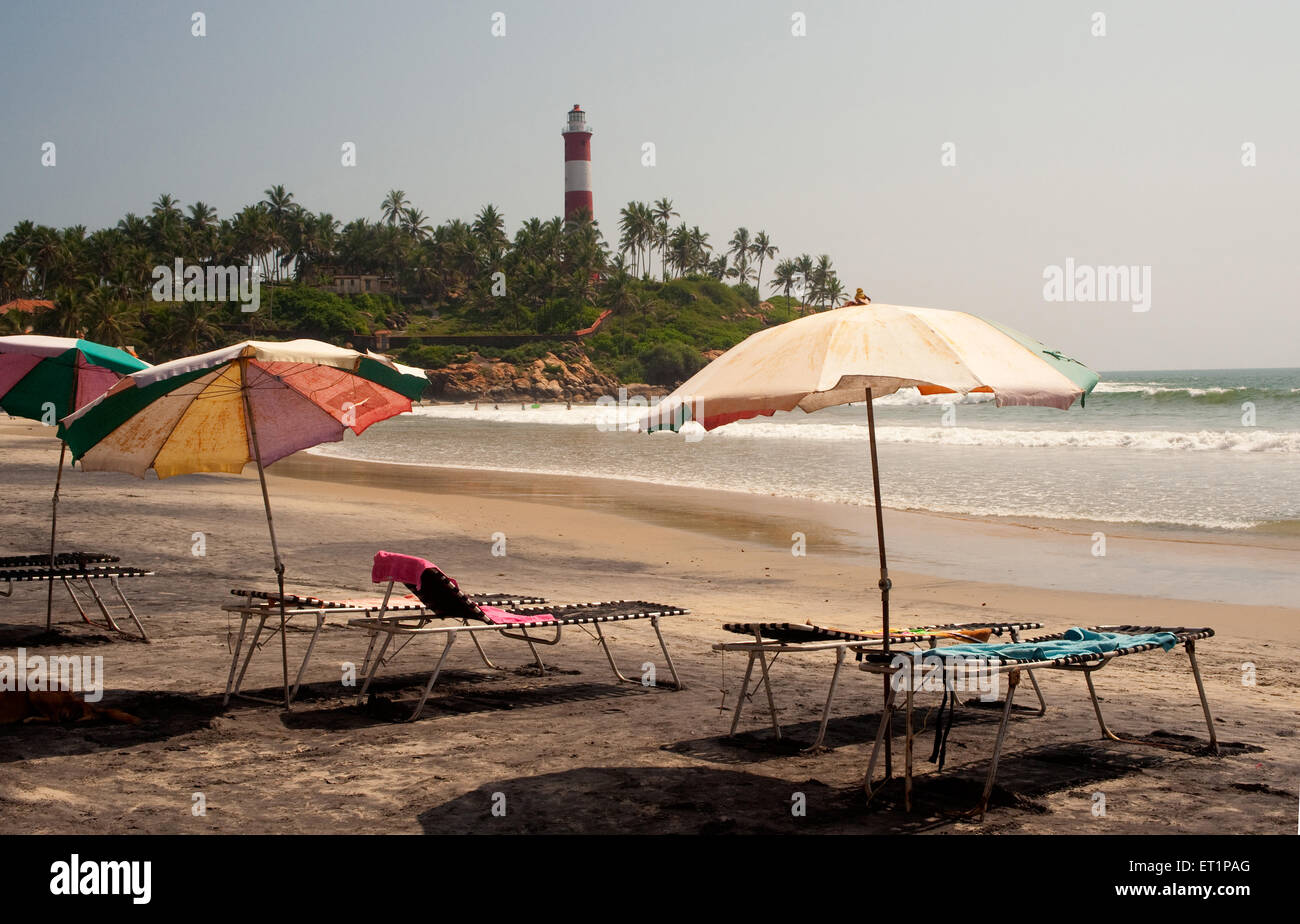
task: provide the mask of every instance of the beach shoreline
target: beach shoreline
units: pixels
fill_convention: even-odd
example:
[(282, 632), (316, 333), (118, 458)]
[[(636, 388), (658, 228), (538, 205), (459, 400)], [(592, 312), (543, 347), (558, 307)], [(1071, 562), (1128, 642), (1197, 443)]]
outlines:
[[(534, 593), (555, 601), (642, 599), (687, 607), (692, 615), (665, 620), (664, 631), (686, 691), (612, 685), (600, 649), (577, 637), (543, 653), (552, 676), (527, 672), (527, 649), (496, 640), (486, 644), (509, 671), (488, 674), (463, 653), (420, 722), (398, 723), (426, 678), (434, 646), (404, 654), (381, 694), (398, 702), (391, 715), (360, 708), (339, 684), (339, 665), (361, 659), (365, 637), (341, 628), (325, 631), (299, 707), (292, 713), (242, 701), (220, 708), (234, 626), (222, 609), (232, 587), (272, 587), (269, 544), (255, 474), (138, 480), (111, 473), (64, 472), (60, 547), (104, 548), (158, 572), (127, 587), (155, 642), (147, 647), (80, 625), (66, 599), (57, 601), (57, 637), (42, 637), (45, 594), (19, 588), (0, 610), (5, 648), (103, 653), (109, 682), (105, 701), (141, 715), (142, 725), (0, 729), (4, 831), (331, 831), (366, 823), (407, 831), (482, 831), (492, 824), (488, 794), (510, 792), (522, 807), (497, 830), (652, 831), (1286, 831), (1294, 815), (1300, 609), (1249, 600), (1270, 595), (1232, 582), (1262, 581), (1296, 557), (1286, 537), (1177, 537), (1111, 527), (1106, 556), (1092, 555), (1092, 524), (1012, 524), (887, 509), (895, 626), (957, 620), (1037, 621), (1053, 632), (1074, 625), (1133, 622), (1214, 626), (1217, 635), (1197, 647), (1221, 740), (1242, 746), (1219, 759), (1101, 742), (1080, 678), (1056, 673), (1042, 679), (1052, 710), (1047, 718), (1014, 721), (999, 792), (1028, 791), (1023, 801), (1006, 795), (982, 825), (867, 808), (854, 802), (880, 703), (876, 680), (846, 669), (826, 755), (801, 755), (774, 741), (757, 697), (742, 721), (739, 745), (726, 736), (743, 661), (711, 650), (726, 621), (813, 621), (851, 628), (878, 628), (879, 598), (869, 508), (826, 509), (804, 502), (621, 482), (361, 463), (301, 453), (267, 470), (290, 589), (370, 594), (369, 557), (379, 548), (431, 557), (469, 589)], [(1126, 659), (1097, 680), (1110, 720), (1118, 729), (1204, 737), (1205, 727), (1182, 653)], [(48, 519), (58, 447), (48, 427), (0, 420), (6, 555), (48, 547)], [(830, 672), (825, 658), (785, 661), (773, 677), (784, 728), (802, 744), (815, 727)], [(954, 778), (977, 787), (993, 730), (981, 716), (958, 725), (943, 774), (918, 759), (920, 796)], [(655, 653), (652, 632), (631, 625), (616, 634), (626, 673)], [(1053, 781), (1038, 780), (1028, 755), (1046, 747), (1073, 754), (1074, 770)], [(790, 820), (789, 791), (820, 780), (812, 824)], [(280, 659), (266, 655), (252, 664), (248, 687), (273, 690)], [(202, 790), (213, 808), (205, 818), (189, 815), (191, 793)], [(1099, 786), (1108, 794), (1109, 816), (1092, 817), (1090, 797)], [(806, 555), (792, 555), (795, 532), (804, 533)], [(290, 633), (291, 664), (306, 636)]]

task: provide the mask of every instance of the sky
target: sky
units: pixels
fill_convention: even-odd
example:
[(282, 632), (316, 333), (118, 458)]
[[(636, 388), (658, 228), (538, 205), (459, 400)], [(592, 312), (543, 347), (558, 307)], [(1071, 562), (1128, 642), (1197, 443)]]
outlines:
[[(384, 193), (398, 187), (435, 222), (470, 217), (487, 202), (504, 212), (510, 234), (525, 218), (563, 212), (563, 117), (576, 102), (591, 122), (595, 216), (608, 239), (616, 242), (619, 211), (628, 201), (669, 197), (688, 225), (700, 225), (721, 250), (738, 226), (767, 231), (784, 256), (829, 253), (847, 289), (862, 287), (878, 302), (961, 309), (999, 320), (1101, 370), (1300, 366), (1300, 316), (1295, 297), (1300, 239), (1300, 57), (1294, 49), (1300, 14), (1298, 3), (1027, 0), (1019, 3), (661, 0), (651, 3), (386, 0), (367, 2), (5, 2), (0, 11), (0, 233), (22, 219), (57, 225), (111, 226), (128, 210), (144, 215), (160, 193), (210, 203), (225, 217), (281, 183), (312, 211), (376, 220)], [(1150, 279), (1147, 311), (1125, 302), (1046, 299), (1044, 274), (1070, 259), (1077, 267), (1124, 266)], [(356, 167), (341, 166), (341, 145), (356, 143)], [(193, 11), (206, 14), (206, 36), (191, 35)], [(53, 141), (57, 163), (42, 166), (42, 144)], [(493, 36), (493, 14), (504, 13), (505, 36)], [(654, 144), (654, 165), (644, 163), (644, 144)]]

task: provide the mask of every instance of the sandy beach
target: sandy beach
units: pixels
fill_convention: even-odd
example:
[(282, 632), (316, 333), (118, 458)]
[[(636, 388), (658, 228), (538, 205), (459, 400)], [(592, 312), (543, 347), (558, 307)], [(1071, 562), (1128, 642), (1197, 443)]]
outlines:
[[(162, 481), (71, 471), (64, 477), (60, 547), (110, 552), (158, 574), (125, 584), (154, 641), (150, 646), (83, 625), (65, 595), (56, 597), (55, 633), (43, 633), (44, 587), (20, 584), (0, 604), (0, 649), (103, 655), (106, 704), (135, 714), (142, 723), (0, 726), (0, 832), (303, 832), (883, 833), (887, 832), (1290, 833), (1297, 803), (1300, 609), (1285, 604), (1300, 558), (1300, 536), (1114, 528), (1104, 558), (1092, 554), (1097, 524), (995, 521), (888, 510), (895, 625), (959, 621), (1040, 621), (1048, 631), (1107, 622), (1214, 627), (1216, 634), (1197, 649), (1224, 756), (1200, 753), (1207, 732), (1183, 650), (1121, 659), (1095, 677), (1109, 723), (1120, 732), (1183, 745), (1171, 750), (1102, 740), (1081, 677), (1057, 671), (1040, 675), (1049, 709), (1041, 719), (1018, 697), (990, 813), (979, 823), (948, 815), (976, 801), (997, 727), (995, 710), (959, 707), (942, 774), (926, 761), (931, 736), (921, 735), (914, 811), (905, 813), (897, 786), (867, 805), (860, 788), (882, 699), (877, 678), (845, 670), (824, 754), (799, 754), (816, 732), (832, 656), (781, 660), (772, 672), (785, 739), (775, 742), (761, 696), (749, 706), (736, 739), (726, 737), (745, 660), (710, 650), (728, 620), (807, 621), (860, 629), (879, 627), (872, 532), (863, 508), (614, 481), (349, 462), (301, 453), (270, 468), (269, 485), (290, 589), (324, 595), (371, 595), (370, 558), (380, 548), (431, 558), (469, 590), (536, 594), (558, 602), (640, 598), (690, 609), (663, 625), (685, 691), (615, 684), (594, 640), (576, 631), (544, 653), (549, 675), (539, 678), (523, 645), (494, 637), (483, 644), (504, 671), (487, 671), (468, 647), (456, 651), (421, 720), (402, 723), (438, 652), (435, 642), (417, 638), (383, 674), (375, 704), (358, 707), (340, 667), (364, 655), (366, 636), (335, 621), (325, 632), (294, 711), (241, 701), (220, 706), (237, 621), (221, 609), (234, 587), (272, 588), (271, 553), (255, 476), (184, 476)], [(47, 427), (4, 419), (0, 424), (0, 555), (32, 553), (46, 547), (58, 444)], [(633, 622), (609, 633), (625, 673), (637, 674), (646, 660), (667, 676), (651, 627)], [(278, 642), (254, 660), (245, 689), (272, 692), (280, 678)], [(933, 725), (936, 696), (921, 696), (917, 720)], [(289, 633), (291, 664), (308, 634)], [(790, 813), (795, 793), (807, 797), (806, 817)], [(807, 555), (791, 555), (794, 533), (805, 534)], [(505, 534), (506, 556), (493, 556), (494, 534)], [(1105, 794), (1105, 816), (1093, 814), (1098, 792)], [(200, 792), (207, 814), (190, 811)], [(191, 554), (201, 532), (205, 555)]]

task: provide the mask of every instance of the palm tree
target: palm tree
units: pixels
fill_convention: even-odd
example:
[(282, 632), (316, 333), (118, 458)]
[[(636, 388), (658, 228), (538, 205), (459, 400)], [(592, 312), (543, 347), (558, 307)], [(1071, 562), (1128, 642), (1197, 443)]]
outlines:
[(381, 204), (381, 218), (390, 225), (396, 225), (405, 210), (410, 204), (403, 190), (394, 189), (389, 191)]
[(669, 224), (673, 218), (679, 217), (679, 213), (674, 210), (672, 201), (664, 197), (655, 202), (652, 209), (652, 213), (656, 221), (656, 229), (661, 255), (661, 268), (664, 281), (668, 280), (667, 265), (667, 253), (669, 230)]
[(283, 185), (276, 185), (265, 190), (261, 204), (266, 206), (272, 222), (280, 222), (288, 215), (294, 206), (292, 193), (287, 192)]
[(496, 267), (509, 244), (509, 240), (505, 232), (505, 221), (500, 212), (489, 203), (480, 210), (471, 226), (473, 231), (486, 258), (488, 267)]
[(284, 185), (277, 185), (264, 190), (264, 198), (259, 204), (264, 207), (269, 220), (270, 244), (276, 258), (272, 263), (277, 281), (281, 278), (281, 269), (293, 261), (293, 255), (287, 245), (291, 243), (291, 219), (298, 208), (293, 202), (293, 194), (286, 191)]
[(216, 244), (217, 213), (214, 208), (198, 200), (189, 209), (189, 216), (186, 222), (190, 254), (202, 262), (212, 259)]
[(650, 256), (651, 250), (658, 238), (658, 225), (652, 208), (645, 203), (631, 202), (619, 212), (621, 216), (620, 225), (621, 234), (619, 248), (620, 252), (631, 252), (634, 256), (634, 264), (637, 274), (643, 278), (650, 272)]
[(824, 307), (834, 274), (829, 255), (823, 254), (818, 257), (812, 273), (814, 297), (820, 307)]
[(420, 209), (409, 207), (403, 211), (402, 225), (403, 231), (415, 240), (422, 241), (427, 239), (432, 231), (432, 227), (428, 223), (427, 217)]
[(175, 305), (170, 316), (170, 328), (167, 333), (169, 344), (183, 355), (190, 355), (198, 353), (206, 346), (210, 346), (216, 342), (221, 335), (221, 330), (209, 320), (213, 307), (205, 303), (190, 301)]
[(148, 221), (151, 237), (150, 244), (163, 259), (169, 260), (178, 255), (181, 243), (180, 238), (183, 216), (178, 200), (169, 194), (163, 193), (151, 206), (152, 210)]
[(706, 272), (709, 260), (709, 253), (713, 248), (708, 242), (709, 234), (700, 230), (699, 226), (693, 226), (690, 232), (692, 257), (689, 272)]
[(772, 291), (783, 291), (785, 296), (788, 317), (792, 317), (790, 306), (790, 292), (795, 281), (796, 265), (794, 261), (787, 259), (779, 262), (775, 268), (771, 285)]
[(748, 229), (742, 226), (737, 229), (729, 243), (729, 254), (734, 257), (734, 263), (728, 274), (737, 277), (742, 284), (747, 282), (749, 275), (748, 257), (752, 246), (752, 241)]
[(756, 281), (756, 286), (761, 292), (761, 283), (762, 269), (764, 261), (775, 257), (779, 249), (772, 244), (766, 231), (759, 231), (754, 237), (753, 242), (750, 246), (750, 253), (757, 258), (758, 266)]
[(836, 274), (832, 271), (825, 286), (825, 292), (828, 303), (831, 308), (839, 307), (838, 302), (845, 297), (846, 292), (842, 283)]
[(43, 296), (46, 292), (50, 273), (64, 259), (66, 252), (66, 244), (55, 229), (45, 226), (37, 226), (33, 234), (30, 245), (30, 259), (34, 268), (40, 275), (40, 292)]
[(811, 294), (814, 270), (813, 258), (806, 253), (799, 256), (795, 262), (796, 282), (800, 283), (801, 317), (805, 313)]
[(112, 296), (107, 289), (96, 288), (86, 298), (83, 304), (83, 313), (80, 320), (89, 339), (111, 346), (120, 347), (127, 342), (129, 331), (133, 328), (136, 311), (126, 303)]

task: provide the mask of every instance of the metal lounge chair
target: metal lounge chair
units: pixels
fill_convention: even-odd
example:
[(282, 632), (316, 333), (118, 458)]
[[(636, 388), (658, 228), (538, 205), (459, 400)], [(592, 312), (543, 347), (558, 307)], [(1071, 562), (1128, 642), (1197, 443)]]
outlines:
[[(403, 580), (426, 606), (428, 613), (392, 612), (392, 606), (382, 607), (377, 615), (350, 620), (348, 625), (367, 631), (371, 637), (363, 667), (367, 677), (357, 697), (362, 702), (394, 638), (404, 636), (403, 646), (417, 636), (440, 636), (446, 641), (409, 721), (419, 718), (455, 641), (459, 634), (467, 632), (476, 645), (478, 633), (489, 632), (528, 644), (540, 673), (545, 675), (545, 667), (535, 646), (559, 644), (565, 626), (579, 626), (591, 631), (605, 653), (609, 665), (619, 682), (640, 683), (620, 672), (601, 625), (608, 623), (647, 619), (652, 624), (676, 689), (683, 689), (662, 633), (660, 621), (664, 616), (688, 614), (687, 609), (642, 601), (616, 601), (548, 606), (513, 606), (509, 613), (464, 594), (456, 582), (431, 563), (406, 556), (389, 556), (391, 560), (402, 559), (396, 566), (409, 579), (418, 576), (419, 585)], [(389, 581), (384, 600), (388, 601), (401, 575), (382, 563), (378, 553), (372, 579)], [(529, 632), (553, 632), (549, 637)], [(375, 652), (380, 635), (384, 638)]]
[[(711, 648), (721, 652), (734, 651), (748, 654), (748, 662), (734, 711), (729, 736), (735, 736), (745, 703), (761, 685), (765, 688), (774, 735), (779, 740), (782, 736), (769, 670), (781, 655), (809, 654), (824, 651), (835, 652), (835, 662), (815, 742), (801, 751), (811, 754), (822, 750), (830, 715), (830, 711), (846, 656), (853, 651), (860, 661), (864, 651), (883, 644), (883, 633), (860, 632), (798, 623), (730, 623), (723, 626), (725, 631), (752, 637), (746, 642), (716, 642)], [(1001, 623), (984, 622), (918, 626), (890, 633), (890, 645), (925, 642), (932, 649), (942, 641), (972, 641), (961, 636), (963, 632), (984, 629), (997, 638), (1005, 634), (1014, 642), (1020, 642), (1019, 631), (1042, 628), (1039, 622)], [(1029, 676), (1039, 699), (1039, 716), (1046, 713), (1046, 702), (1031, 670)], [(750, 687), (756, 662), (760, 668), (760, 674)]]
[[(231, 594), (239, 598), (239, 602), (225, 605), (223, 610), (240, 616), (240, 627), (233, 651), (223, 707), (234, 697), (261, 702), (282, 702), (240, 692), (246, 672), (254, 655), (280, 631), (278, 626), (280, 593), (247, 589), (232, 589)], [(290, 701), (295, 698), (311, 660), (317, 641), (329, 616), (353, 617), (389, 613), (437, 618), (432, 611), (412, 595), (391, 599), (391, 585), (385, 598), (332, 600), (310, 595), (284, 593), (286, 627), (294, 617), (311, 617), (316, 622), (290, 694)], [(478, 605), (505, 606), (544, 603), (545, 598), (504, 593), (477, 594), (472, 598)], [(475, 639), (475, 645), (486, 666), (495, 667)], [(255, 619), (256, 627), (248, 639), (248, 626)], [(261, 641), (269, 620), (272, 624), (265, 641)], [(247, 638), (249, 643), (245, 654), (244, 647)]]
[[(0, 596), (12, 596), (14, 583), (43, 583), (57, 581), (62, 583), (86, 624), (128, 635), (119, 625), (111, 609), (112, 604), (99, 593), (97, 582), (107, 581), (117, 596), (123, 610), (135, 625), (145, 643), (150, 640), (134, 609), (120, 586), (120, 579), (155, 575), (152, 570), (119, 565), (119, 557), (100, 553), (65, 552), (56, 554), (53, 569), (49, 554), (0, 557), (0, 581), (6, 585)], [(84, 582), (91, 601), (101, 614), (103, 622), (92, 619), (75, 589), (76, 582)]]
[[(988, 676), (1007, 677), (1007, 692), (981, 799), (971, 814), (982, 819), (993, 789), (1013, 700), (1023, 672), (1035, 670), (1060, 670), (1082, 673), (1104, 739), (1160, 747), (1159, 743), (1118, 736), (1106, 725), (1091, 675), (1119, 658), (1165, 647), (1157, 641), (1142, 641), (1140, 637), (1167, 633), (1173, 637), (1173, 648), (1181, 644), (1187, 652), (1209, 735), (1209, 751), (1217, 756), (1219, 751), (1216, 732), (1195, 653), (1195, 642), (1214, 636), (1212, 628), (1165, 627), (1118, 625), (1091, 627), (1087, 632), (1116, 633), (1118, 646), (1112, 650), (1040, 658), (1022, 657), (1023, 649), (1010, 654), (1010, 645), (958, 646), (954, 649), (891, 651), (888, 656), (875, 651), (865, 654), (861, 670), (895, 676), (881, 718), (863, 786), (869, 798), (873, 793), (873, 780), (878, 755), (902, 686), (905, 699), (906, 721), (904, 799), (907, 811), (911, 809), (913, 733), (912, 714), (915, 678), (927, 659), (937, 659), (954, 666), (960, 659)], [(1065, 640), (1068, 634), (1063, 632), (1027, 639), (1023, 646)], [(944, 666), (945, 684), (951, 679), (953, 667)], [(1125, 644), (1126, 636), (1134, 641)]]

